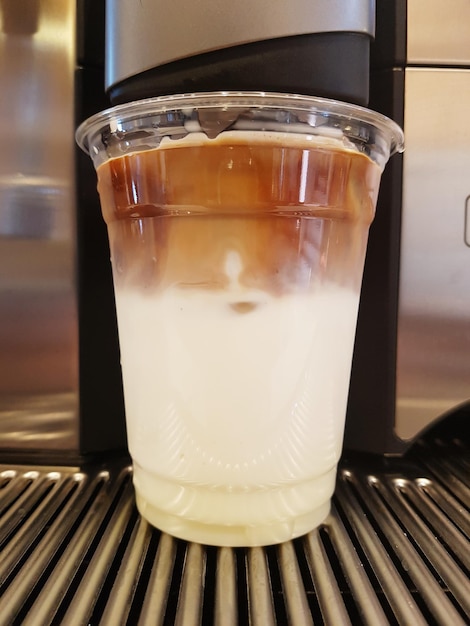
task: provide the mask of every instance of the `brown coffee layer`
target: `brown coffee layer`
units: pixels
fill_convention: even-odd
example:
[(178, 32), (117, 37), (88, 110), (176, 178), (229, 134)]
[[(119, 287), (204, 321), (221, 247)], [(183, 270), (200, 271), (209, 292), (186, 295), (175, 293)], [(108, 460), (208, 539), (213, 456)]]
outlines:
[(199, 145), (168, 141), (163, 148), (130, 154), (103, 164), (98, 170), (99, 189), (104, 216), (108, 225), (116, 285), (144, 288), (162, 288), (174, 284), (212, 289), (225, 288), (231, 279), (227, 274), (227, 254), (236, 253), (240, 260), (239, 283), (248, 288), (262, 289), (277, 294), (305, 288), (315, 280), (331, 280), (340, 284), (356, 287), (360, 284), (368, 227), (373, 218), (380, 175), (379, 168), (367, 157), (357, 152), (306, 142), (283, 145), (278, 141), (249, 143), (232, 138), (228, 141), (205, 141)]

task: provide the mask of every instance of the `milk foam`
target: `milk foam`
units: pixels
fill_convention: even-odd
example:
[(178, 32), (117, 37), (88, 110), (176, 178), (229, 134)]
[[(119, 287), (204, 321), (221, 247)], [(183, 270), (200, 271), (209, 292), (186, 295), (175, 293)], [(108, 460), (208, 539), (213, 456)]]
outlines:
[(174, 138), (163, 136), (156, 150), (183, 147), (228, 144), (234, 142), (238, 145), (244, 143), (251, 145), (259, 144), (263, 145), (278, 146), (285, 148), (290, 146), (303, 149), (322, 148), (349, 150), (358, 152), (353, 143), (338, 129), (322, 129), (322, 134), (316, 134), (312, 128), (310, 132), (306, 132), (305, 124), (297, 126), (286, 124), (284, 131), (279, 129), (279, 124), (277, 130), (273, 131), (254, 128), (223, 131), (215, 137), (208, 137), (200, 127), (189, 126), (187, 130), (191, 131), (186, 136)]

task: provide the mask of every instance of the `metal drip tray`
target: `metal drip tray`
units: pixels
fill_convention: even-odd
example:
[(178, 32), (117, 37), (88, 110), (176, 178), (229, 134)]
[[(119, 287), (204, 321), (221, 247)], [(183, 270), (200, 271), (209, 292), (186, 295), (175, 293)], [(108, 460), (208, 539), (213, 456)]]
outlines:
[(63, 624), (78, 625), (173, 624), (188, 626), (199, 624), (268, 626), (275, 624), (309, 625), (380, 624), (468, 624), (470, 619), (470, 447), (460, 441), (446, 442), (421, 443), (410, 458), (345, 460), (342, 465), (332, 512), (326, 523), (303, 538), (274, 547), (245, 549), (211, 548), (174, 539), (149, 527), (139, 516), (134, 505), (131, 471), (126, 462), (81, 468), (0, 466), (0, 622), (1, 626)]

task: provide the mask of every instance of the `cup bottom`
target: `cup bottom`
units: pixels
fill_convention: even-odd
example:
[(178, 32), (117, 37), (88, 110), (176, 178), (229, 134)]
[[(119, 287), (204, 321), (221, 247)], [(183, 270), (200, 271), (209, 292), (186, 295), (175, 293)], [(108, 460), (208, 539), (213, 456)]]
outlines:
[[(281, 516), (266, 515), (265, 519), (261, 519), (260, 512), (269, 511), (268, 500), (273, 500), (273, 494), (258, 491), (246, 494), (222, 493), (201, 488), (200, 499), (193, 489), (190, 499), (193, 503), (195, 498), (200, 500), (199, 508), (205, 515), (191, 515), (191, 507), (187, 504), (182, 506), (178, 514), (172, 510), (172, 503), (184, 501), (184, 487), (165, 481), (135, 464), (134, 469), (134, 482), (138, 512), (153, 526), (177, 538), (206, 545), (236, 547), (251, 547), (277, 544), (294, 539), (307, 533), (323, 523), (329, 513), (336, 475), (336, 467), (319, 477), (296, 486), (289, 486), (276, 490), (274, 510), (281, 501), (286, 509)], [(233, 523), (221, 520), (214, 512), (219, 511), (227, 511), (227, 504), (235, 504), (238, 514), (234, 515)], [(305, 502), (315, 505), (310, 509), (305, 506)], [(312, 498), (304, 499), (309, 492)], [(295, 500), (298, 506), (292, 506)], [(299, 505), (303, 499), (303, 506)]]

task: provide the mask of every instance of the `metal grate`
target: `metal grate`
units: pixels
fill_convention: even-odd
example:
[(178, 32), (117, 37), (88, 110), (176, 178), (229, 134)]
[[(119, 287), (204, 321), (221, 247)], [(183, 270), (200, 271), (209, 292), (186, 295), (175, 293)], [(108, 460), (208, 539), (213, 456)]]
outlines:
[(446, 442), (422, 443), (410, 459), (365, 459), (343, 461), (332, 512), (324, 526), (298, 540), (267, 548), (237, 549), (207, 547), (176, 540), (151, 528), (137, 514), (134, 504), (130, 469), (125, 462), (83, 469), (11, 466), (0, 466), (0, 626), (61, 624), (122, 625), (148, 624), (189, 626), (202, 624), (270, 626), (276, 624), (308, 625), (385, 624), (468, 624), (470, 619), (470, 447), (460, 441)]

